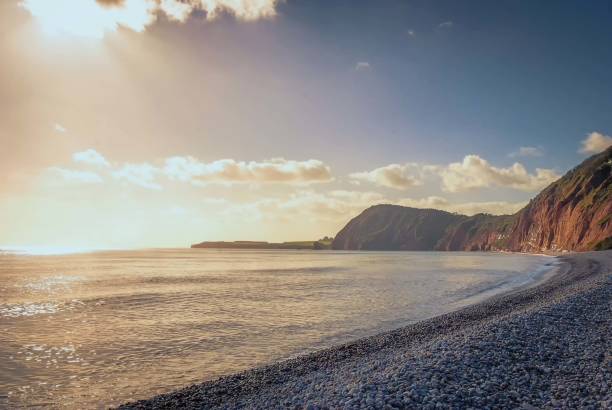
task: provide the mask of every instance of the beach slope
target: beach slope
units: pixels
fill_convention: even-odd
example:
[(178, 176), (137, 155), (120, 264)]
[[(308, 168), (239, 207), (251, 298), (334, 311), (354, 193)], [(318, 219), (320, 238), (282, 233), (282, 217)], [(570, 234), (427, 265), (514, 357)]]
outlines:
[(610, 335), (612, 331), (612, 251), (575, 254), (560, 257), (561, 264), (557, 273), (540, 285), (507, 293), (469, 307), (392, 331), (282, 362), (232, 375), (146, 400), (122, 405), (122, 409), (179, 408), (378, 408), (516, 408), (611, 408), (612, 365)]

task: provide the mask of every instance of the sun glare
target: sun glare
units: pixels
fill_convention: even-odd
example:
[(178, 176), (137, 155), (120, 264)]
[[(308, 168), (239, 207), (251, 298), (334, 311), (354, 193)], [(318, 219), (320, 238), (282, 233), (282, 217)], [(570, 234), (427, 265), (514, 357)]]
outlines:
[(184, 22), (195, 9), (206, 12), (206, 20), (213, 20), (223, 13), (228, 13), (240, 20), (251, 21), (259, 19), (271, 18), (276, 15), (276, 6), (279, 0), (194, 0), (190, 1), (176, 0), (21, 0), (20, 5), (31, 13), (38, 21), (46, 34), (55, 35), (68, 35), (100, 39), (107, 33), (116, 31), (119, 26), (127, 28), (137, 32), (142, 32), (155, 21), (160, 13), (165, 15), (172, 21)]
[(70, 246), (4, 246), (0, 245), (0, 254), (33, 255), (42, 256), (71, 254), (92, 252), (102, 250), (102, 248), (93, 248)]
[(24, 0), (20, 5), (30, 12), (37, 20), (44, 32), (49, 35), (70, 35), (74, 36), (100, 39), (104, 37), (105, 33), (116, 31), (119, 25), (141, 33), (155, 18), (154, 10), (156, 4), (145, 0), (126, 0), (121, 7), (104, 7), (95, 1), (75, 0)]

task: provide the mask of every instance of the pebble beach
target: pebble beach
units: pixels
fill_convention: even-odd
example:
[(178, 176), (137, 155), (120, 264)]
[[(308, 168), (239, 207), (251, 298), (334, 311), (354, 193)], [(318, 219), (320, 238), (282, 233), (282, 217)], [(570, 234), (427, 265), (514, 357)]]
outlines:
[(376, 409), (407, 408), (437, 409), (496, 408), (612, 409), (612, 251), (574, 254), (559, 257), (559, 267), (554, 275), (535, 286), (515, 290), (460, 310), (398, 329), (281, 362), (209, 381), (146, 400), (124, 404), (120, 409), (146, 409), (179, 408), (202, 409), (263, 409), (280, 408), (303, 409), (351, 408)]

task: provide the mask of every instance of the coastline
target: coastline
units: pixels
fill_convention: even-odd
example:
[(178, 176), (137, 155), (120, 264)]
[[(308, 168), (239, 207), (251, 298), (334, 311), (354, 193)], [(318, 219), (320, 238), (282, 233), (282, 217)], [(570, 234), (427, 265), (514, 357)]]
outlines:
[(149, 399), (122, 405), (122, 409), (169, 408), (303, 408), (334, 408), (433, 407), (438, 403), (445, 407), (569, 407), (605, 407), (610, 405), (610, 354), (606, 336), (610, 334), (611, 320), (609, 301), (611, 292), (612, 251), (560, 255), (555, 272), (526, 285), (492, 297), (482, 302), (404, 327), (273, 364), (227, 376)]

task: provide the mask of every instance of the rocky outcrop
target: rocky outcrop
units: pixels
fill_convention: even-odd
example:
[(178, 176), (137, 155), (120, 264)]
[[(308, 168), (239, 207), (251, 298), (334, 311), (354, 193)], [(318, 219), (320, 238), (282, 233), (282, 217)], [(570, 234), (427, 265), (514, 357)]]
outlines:
[(612, 241), (612, 146), (605, 151), (590, 158), (545, 189), (524, 208), (514, 215), (497, 216), (480, 214), (469, 217), (431, 209), (418, 209), (392, 205), (378, 205), (367, 209), (347, 224), (337, 235), (332, 244), (333, 249), (402, 250), (480, 250), (484, 251), (497, 250), (531, 252), (546, 252), (579, 251), (608, 248)]

